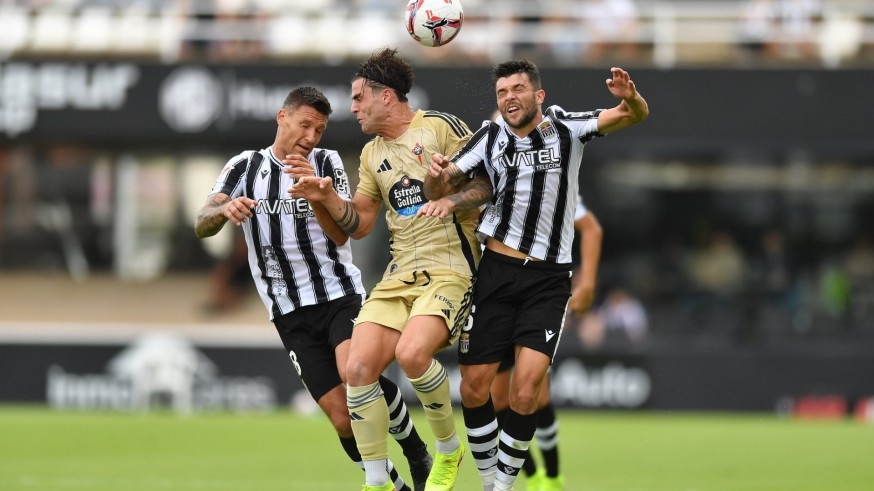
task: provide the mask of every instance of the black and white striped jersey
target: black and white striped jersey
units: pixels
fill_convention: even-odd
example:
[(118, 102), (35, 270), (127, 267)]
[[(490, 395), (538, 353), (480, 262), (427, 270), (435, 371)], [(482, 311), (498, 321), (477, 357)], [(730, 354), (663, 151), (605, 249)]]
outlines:
[(551, 106), (545, 111), (543, 121), (523, 139), (515, 136), (501, 117), (494, 122), (486, 121), (465, 146), (452, 160), (465, 173), (486, 171), (495, 189), (495, 196), (483, 212), (478, 231), (534, 258), (559, 263), (570, 263), (574, 232), (573, 224), (578, 195), (578, 178), (584, 145), (595, 137), (599, 137), (597, 119), (601, 110), (582, 112), (566, 112), (557, 106)]
[[(212, 189), (212, 193), (224, 193), (233, 198), (245, 196), (257, 201), (253, 218), (244, 222), (243, 228), (248, 248), (248, 260), (255, 285), (272, 318), (305, 306), (318, 304), (352, 294), (365, 295), (360, 270), (353, 264), (350, 243), (339, 246), (325, 235), (306, 199), (291, 198), (287, 191), (294, 182), (289, 175), (282, 172), (283, 165), (269, 147), (258, 151), (245, 151), (228, 161)], [(336, 193), (350, 200), (349, 182), (339, 155), (335, 151), (316, 148), (310, 153), (309, 160), (318, 176), (332, 176)]]

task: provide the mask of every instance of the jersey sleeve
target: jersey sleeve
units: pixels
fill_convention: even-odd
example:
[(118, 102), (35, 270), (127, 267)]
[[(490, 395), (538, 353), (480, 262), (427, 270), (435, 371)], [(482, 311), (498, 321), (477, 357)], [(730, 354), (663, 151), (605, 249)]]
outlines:
[(566, 112), (560, 106), (554, 105), (547, 109), (546, 113), (551, 119), (559, 120), (571, 130), (573, 136), (586, 143), (594, 138), (606, 136), (599, 132), (598, 125), (598, 116), (604, 109), (599, 109), (591, 111), (577, 112)]
[(467, 142), (453, 158), (452, 161), (462, 172), (469, 174), (485, 164), (487, 147), (488, 136), (490, 132), (490, 127), (493, 123), (485, 121), (480, 129), (475, 132)]
[(365, 145), (360, 157), (359, 174), (359, 182), (355, 193), (361, 193), (379, 202), (383, 201), (377, 182), (371, 168), (369, 160), (372, 146), (372, 142)]
[(460, 151), (469, 140), (471, 136), (471, 132), (469, 128), (465, 123), (455, 116), (447, 113), (440, 113), (443, 124), (438, 125), (439, 139), (443, 147), (441, 153), (447, 156), (453, 156)]
[(227, 195), (232, 199), (241, 195), (243, 191), (243, 185), (249, 161), (253, 151), (245, 151), (232, 158), (226, 163), (212, 188), (210, 194), (222, 193)]

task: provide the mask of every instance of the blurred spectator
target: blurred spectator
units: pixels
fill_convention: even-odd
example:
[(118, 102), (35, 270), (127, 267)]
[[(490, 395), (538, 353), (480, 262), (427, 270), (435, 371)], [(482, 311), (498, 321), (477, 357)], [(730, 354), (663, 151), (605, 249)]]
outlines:
[(733, 237), (727, 231), (719, 231), (714, 233), (712, 238), (703, 250), (696, 252), (693, 258), (691, 273), (695, 288), (701, 291), (725, 298), (730, 297), (740, 292), (744, 284), (746, 268), (746, 262), (742, 252), (737, 246)]
[(638, 35), (639, 31), (637, 6), (633, 0), (587, 0), (583, 6), (583, 16), (585, 20), (584, 30), (591, 39), (585, 57), (589, 61), (596, 61), (604, 59), (627, 60), (632, 60), (636, 58), (639, 50)]
[(840, 327), (846, 327), (850, 311), (851, 295), (851, 287), (849, 277), (836, 261), (830, 260), (823, 265), (819, 279), (819, 305), (822, 311), (829, 320), (837, 322)]
[(772, 331), (793, 325), (800, 305), (800, 294), (797, 279), (797, 267), (786, 246), (783, 230), (773, 227), (763, 233), (760, 240), (760, 249), (750, 262), (750, 286), (745, 304), (751, 309), (749, 321), (747, 326), (748, 334), (757, 336), (764, 331)]
[(263, 59), (267, 56), (265, 34), (267, 30), (265, 26), (267, 19), (255, 0), (185, 0), (181, 4), (189, 17), (189, 26), (180, 57), (185, 60), (228, 61), (247, 61)]
[(773, 0), (748, 0), (741, 10), (740, 26), (740, 41), (739, 45), (742, 51), (742, 62), (759, 61), (772, 58), (776, 54), (777, 48), (773, 41), (775, 35), (777, 15), (777, 9)]
[(744, 318), (746, 312), (738, 308), (738, 303), (743, 299), (741, 295), (744, 285), (747, 268), (746, 261), (742, 252), (737, 246), (733, 237), (726, 230), (713, 233), (702, 249), (692, 252), (689, 271), (692, 289), (689, 293), (689, 301), (684, 307), (688, 309), (688, 319), (691, 323), (690, 328), (696, 332), (710, 331), (724, 335), (730, 333), (745, 339), (748, 319)]
[(648, 321), (646, 312), (642, 304), (626, 290), (622, 288), (613, 288), (608, 292), (602, 305), (596, 310), (585, 315), (579, 323), (577, 333), (584, 348), (588, 350), (596, 350), (602, 348), (625, 348), (638, 347), (646, 340), (648, 333)]
[(813, 60), (818, 59), (816, 23), (821, 15), (822, 7), (820, 0), (779, 0), (778, 6), (779, 22), (779, 29), (778, 34), (780, 43), (781, 57), (788, 59)]

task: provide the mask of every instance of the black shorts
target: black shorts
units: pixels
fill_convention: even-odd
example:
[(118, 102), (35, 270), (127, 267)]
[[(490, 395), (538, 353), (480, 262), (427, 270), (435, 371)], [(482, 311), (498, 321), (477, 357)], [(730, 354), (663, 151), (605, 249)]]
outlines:
[(552, 359), (557, 348), (571, 291), (571, 265), (518, 259), (496, 253), (486, 249), (479, 266), (474, 291), (472, 314), (459, 339), (459, 363), (463, 365), (487, 364), (502, 361), (513, 356), (514, 345), (519, 345), (544, 353)]
[(351, 295), (321, 304), (303, 307), (284, 315), (274, 318), (273, 322), (295, 369), (313, 398), (317, 401), (324, 395), (342, 382), (337, 367), (335, 348), (344, 341), (351, 338), (354, 323), (362, 304), (363, 296)]

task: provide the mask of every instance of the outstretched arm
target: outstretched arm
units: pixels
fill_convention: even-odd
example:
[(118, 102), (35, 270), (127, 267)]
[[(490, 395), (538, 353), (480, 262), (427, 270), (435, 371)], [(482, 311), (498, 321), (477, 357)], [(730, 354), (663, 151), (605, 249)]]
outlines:
[[(300, 178), (288, 192), (292, 197), (307, 199), (313, 207), (317, 219), (322, 227), (327, 230), (338, 227), (343, 234), (354, 239), (359, 239), (367, 236), (371, 232), (381, 205), (379, 202), (361, 193), (356, 193), (352, 200), (343, 199), (332, 186), (332, 177), (322, 177), (310, 176)], [(337, 243), (341, 243), (331, 233), (330, 237)]]
[(627, 72), (623, 69), (615, 67), (611, 69), (612, 77), (606, 81), (608, 90), (617, 98), (622, 100), (616, 107), (600, 112), (598, 119), (598, 129), (601, 134), (608, 134), (642, 122), (649, 116), (649, 110), (646, 100), (638, 93), (634, 83)]
[(227, 194), (221, 193), (215, 193), (208, 196), (207, 201), (198, 213), (195, 225), (195, 232), (198, 239), (212, 236), (219, 232), (228, 220), (238, 226), (253, 216), (251, 209), (255, 207), (257, 203), (252, 199), (241, 196), (231, 200)]

